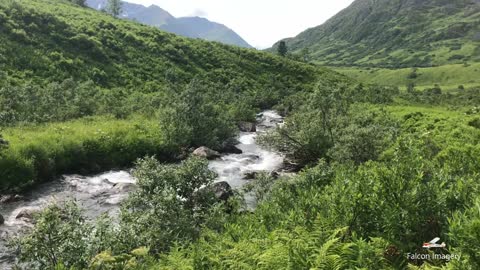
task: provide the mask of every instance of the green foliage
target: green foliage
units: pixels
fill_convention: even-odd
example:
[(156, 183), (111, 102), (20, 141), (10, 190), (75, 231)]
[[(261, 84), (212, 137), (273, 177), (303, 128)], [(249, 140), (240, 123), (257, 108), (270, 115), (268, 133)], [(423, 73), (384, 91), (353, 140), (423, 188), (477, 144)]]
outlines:
[(86, 223), (85, 218), (77, 206), (72, 203), (68, 203), (63, 206), (52, 205), (46, 208), (38, 218), (34, 230), (20, 239), (15, 243), (19, 250), (21, 261), (34, 262), (31, 266), (37, 269), (54, 269), (55, 266), (60, 264), (68, 268), (70, 267), (81, 268), (86, 266), (90, 257), (97, 252), (84, 240), (90, 237), (89, 232), (93, 229), (90, 225)]
[(383, 109), (376, 110), (365, 106), (355, 106), (349, 110), (348, 114), (339, 119), (334, 131), (335, 137), (335, 145), (329, 150), (328, 154), (334, 161), (345, 162), (352, 161), (357, 164), (372, 160), (377, 160), (380, 156), (390, 145), (396, 138), (399, 132), (399, 128), (394, 119), (390, 116), (388, 112)]
[(71, 2), (77, 5), (84, 7), (86, 6), (86, 0), (68, 0)]
[(143, 267), (144, 264), (148, 264), (150, 260), (149, 253), (149, 248), (142, 247), (131, 251), (132, 252), (119, 255), (112, 255), (110, 251), (105, 251), (98, 254), (93, 258), (88, 269), (97, 270), (132, 270), (147, 269), (147, 267)]
[[(160, 116), (160, 127), (168, 136), (168, 141), (177, 141), (180, 146), (191, 146), (198, 147), (204, 145), (209, 147), (218, 149), (224, 141), (233, 137), (236, 133), (236, 129), (234, 125), (234, 119), (222, 109), (222, 105), (218, 100), (216, 101), (208, 97), (210, 89), (204, 84), (197, 80), (193, 80), (187, 87), (187, 89), (179, 95), (174, 96), (172, 99), (172, 108), (164, 111)], [(243, 116), (236, 116), (240, 118)]]
[(303, 165), (314, 162), (321, 158), (329, 157), (339, 160), (353, 160), (360, 162), (376, 158), (388, 145), (395, 136), (394, 123), (390, 121), (386, 112), (379, 116), (371, 111), (362, 118), (358, 114), (368, 112), (368, 107), (358, 107), (351, 109), (351, 105), (356, 102), (385, 103), (391, 102), (398, 89), (375, 86), (365, 87), (361, 85), (354, 88), (348, 85), (331, 86), (320, 82), (312, 93), (306, 94), (305, 100), (294, 114), (287, 118), (284, 126), (278, 128), (273, 133), (262, 136), (259, 142), (287, 154), (287, 157)]
[(281, 41), (278, 46), (277, 52), (279, 56), (285, 57), (287, 55), (288, 51), (288, 49), (285, 41)]
[[(453, 246), (455, 247), (454, 251), (463, 255), (463, 263), (470, 266), (474, 269), (480, 267), (480, 256), (477, 244), (471, 244), (480, 237), (480, 200), (477, 198), (471, 207), (464, 212), (457, 212), (450, 221), (450, 230), (449, 235)], [(463, 269), (462, 267), (457, 269)]]
[(134, 174), (138, 181), (138, 190), (132, 194), (123, 206), (121, 220), (123, 225), (121, 232), (126, 238), (123, 244), (131, 249), (140, 246), (148, 246), (151, 251), (156, 253), (168, 250), (174, 242), (188, 242), (197, 237), (203, 224), (211, 217), (215, 216), (214, 212), (222, 209), (215, 207), (217, 200), (208, 187), (214, 182), (215, 174), (208, 169), (208, 164), (206, 160), (195, 158), (190, 158), (178, 165), (163, 165), (153, 158), (145, 158), (138, 162)]

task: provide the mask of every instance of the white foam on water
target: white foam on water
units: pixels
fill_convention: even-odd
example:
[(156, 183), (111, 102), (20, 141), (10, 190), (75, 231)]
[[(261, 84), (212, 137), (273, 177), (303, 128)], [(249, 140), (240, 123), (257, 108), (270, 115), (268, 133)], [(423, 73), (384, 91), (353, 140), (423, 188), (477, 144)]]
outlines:
[(266, 171), (270, 172), (279, 169), (282, 165), (284, 158), (280, 154), (264, 149), (257, 144), (255, 140), (258, 135), (258, 133), (275, 127), (283, 122), (283, 118), (274, 111), (266, 111), (261, 113), (257, 125), (262, 127), (256, 132), (242, 132), (237, 140), (241, 143), (236, 146), (244, 152), (241, 154), (232, 154), (224, 156), (219, 159), (210, 162), (209, 167), (218, 174), (217, 181), (226, 181), (234, 188), (239, 188), (249, 182), (244, 179), (246, 173), (255, 172)]

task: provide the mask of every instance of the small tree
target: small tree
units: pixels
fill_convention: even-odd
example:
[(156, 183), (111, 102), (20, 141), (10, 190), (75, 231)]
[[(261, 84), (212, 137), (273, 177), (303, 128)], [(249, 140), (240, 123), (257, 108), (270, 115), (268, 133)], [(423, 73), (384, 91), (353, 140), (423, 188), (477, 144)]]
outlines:
[(305, 48), (303, 49), (302, 49), (301, 53), (302, 61), (306, 62), (307, 64), (310, 60), (310, 52), (309, 48)]
[(115, 17), (118, 17), (122, 11), (122, 4), (121, 0), (108, 0), (108, 2), (106, 8), (106, 12)]
[(287, 55), (288, 49), (285, 41), (281, 41), (279, 44), (277, 51), (280, 56), (285, 57)]

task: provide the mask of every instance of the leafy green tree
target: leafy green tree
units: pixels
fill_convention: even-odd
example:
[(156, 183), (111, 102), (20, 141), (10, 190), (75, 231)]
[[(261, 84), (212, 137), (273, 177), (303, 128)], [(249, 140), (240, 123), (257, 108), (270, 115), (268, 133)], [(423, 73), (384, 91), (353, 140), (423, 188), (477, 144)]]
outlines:
[(35, 267), (35, 269), (54, 269), (55, 266), (61, 264), (67, 267), (81, 268), (86, 267), (90, 256), (94, 255), (94, 253), (89, 253), (89, 246), (88, 242), (89, 234), (94, 228), (85, 222), (86, 220), (81, 211), (74, 203), (71, 202), (63, 206), (53, 205), (46, 208), (42, 213), (38, 215), (34, 229), (26, 235), (14, 242), (19, 251), (21, 261), (31, 263), (31, 267)]
[(206, 146), (212, 148), (219, 148), (224, 141), (235, 136), (236, 132), (235, 124), (232, 116), (224, 111), (221, 105), (209, 100), (209, 84), (195, 78), (181, 93), (172, 97), (170, 107), (160, 111), (159, 116), (161, 129), (165, 131), (166, 140), (172, 147), (189, 146), (197, 147), (202, 146)]
[(219, 210), (215, 194), (209, 189), (216, 175), (208, 169), (208, 161), (197, 158), (190, 158), (184, 161), (179, 165), (164, 165), (153, 158), (146, 158), (138, 161), (134, 174), (137, 179), (138, 190), (129, 197), (122, 210), (121, 220), (121, 232), (126, 250), (142, 246), (147, 246), (155, 253), (168, 250), (174, 242), (188, 242), (198, 237), (201, 227)]
[(352, 106), (347, 115), (340, 117), (338, 122), (334, 129), (335, 143), (333, 147), (329, 150), (328, 154), (334, 161), (345, 162), (352, 161), (357, 164), (372, 160), (376, 160), (384, 150), (394, 142), (399, 132), (399, 126), (385, 110), (376, 110), (372, 109), (367, 106)]
[(278, 128), (271, 133), (261, 136), (259, 141), (263, 144), (285, 153), (289, 159), (291, 159), (304, 165), (309, 163), (318, 161), (318, 159), (325, 157), (328, 151), (335, 143), (335, 137), (334, 130), (341, 116), (347, 113), (353, 98), (353, 91), (348, 86), (344, 85), (333, 86), (319, 82), (312, 93), (308, 94), (306, 104), (297, 112), (286, 119), (284, 126)]
[(111, 15), (115, 17), (117, 17), (121, 14), (122, 10), (122, 1), (120, 0), (108, 0), (106, 8), (106, 12)]
[(277, 52), (280, 56), (285, 57), (287, 55), (288, 51), (288, 49), (285, 41), (280, 41), (279, 46), (278, 44)]

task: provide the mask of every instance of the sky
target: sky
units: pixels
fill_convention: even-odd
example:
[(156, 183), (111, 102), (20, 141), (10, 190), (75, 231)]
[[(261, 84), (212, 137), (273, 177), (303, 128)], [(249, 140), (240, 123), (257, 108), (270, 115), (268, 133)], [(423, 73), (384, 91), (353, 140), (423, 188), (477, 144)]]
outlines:
[(199, 16), (225, 25), (232, 29), (253, 46), (260, 49), (268, 48), (276, 42), (283, 38), (292, 37), (307, 29), (321, 24), (353, 2), (353, 0), (125, 0), (129, 2), (140, 4), (147, 6), (154, 4), (164, 9), (176, 17), (193, 16)]

